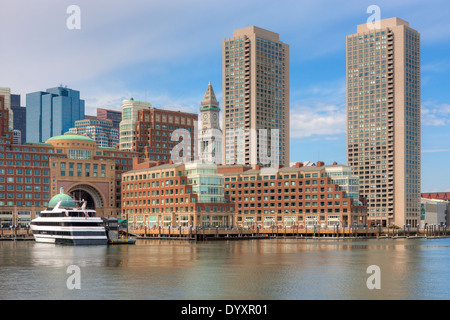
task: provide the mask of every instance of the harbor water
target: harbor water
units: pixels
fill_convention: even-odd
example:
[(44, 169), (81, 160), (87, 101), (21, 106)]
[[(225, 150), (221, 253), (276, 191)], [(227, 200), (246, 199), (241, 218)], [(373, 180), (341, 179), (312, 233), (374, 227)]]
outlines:
[[(32, 241), (0, 241), (0, 300), (16, 299), (49, 299), (152, 300), (289, 300), (316, 299), (322, 300), (391, 299), (414, 300), (450, 299), (450, 277), (446, 274), (450, 263), (450, 238), (438, 239), (347, 239), (343, 240), (287, 239), (199, 242), (165, 240), (138, 240), (135, 245), (101, 246), (85, 246), (75, 247), (36, 243)], [(371, 272), (371, 266), (378, 268), (378, 288), (370, 288), (369, 280), (375, 273)], [(71, 287), (70, 281), (76, 274), (78, 287)]]

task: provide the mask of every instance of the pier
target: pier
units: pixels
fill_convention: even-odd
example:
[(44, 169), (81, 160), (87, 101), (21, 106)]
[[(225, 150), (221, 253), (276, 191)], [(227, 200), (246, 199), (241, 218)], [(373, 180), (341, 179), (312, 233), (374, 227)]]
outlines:
[(426, 230), (390, 230), (386, 228), (352, 227), (343, 227), (321, 228), (317, 226), (314, 227), (302, 228), (296, 226), (290, 227), (275, 226), (263, 228), (219, 227), (164, 227), (133, 229), (129, 231), (139, 239), (187, 240), (198, 241), (233, 240), (268, 239), (280, 238), (331, 239), (362, 238), (418, 238), (416, 237), (428, 238), (447, 237), (449, 233), (448, 230), (441, 230), (434, 232)]
[[(296, 226), (287, 227), (281, 226), (261, 227), (188, 227), (172, 226), (174, 227), (134, 228), (130, 228), (129, 233), (139, 239), (185, 240), (192, 241), (242, 240), (287, 238), (337, 240), (343, 239), (358, 238), (362, 239), (375, 238), (381, 239), (420, 238), (432, 239), (450, 237), (450, 232), (449, 228), (405, 229), (380, 228), (358, 227), (331, 227), (325, 228), (317, 226), (304, 228)], [(18, 228), (16, 229), (4, 228), (0, 230), (0, 241), (35, 241), (31, 232), (28, 228)]]
[(0, 228), (0, 240), (3, 241), (29, 241), (34, 240), (31, 230), (28, 228)]

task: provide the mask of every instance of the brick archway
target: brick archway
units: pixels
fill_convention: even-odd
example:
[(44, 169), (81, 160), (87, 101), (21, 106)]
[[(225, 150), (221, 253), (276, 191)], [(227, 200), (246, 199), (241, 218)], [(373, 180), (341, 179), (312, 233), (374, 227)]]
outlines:
[(93, 186), (86, 184), (78, 184), (69, 188), (68, 192), (74, 196), (78, 200), (84, 200), (88, 202), (88, 208), (94, 209), (103, 208), (105, 207), (104, 199), (101, 193), (98, 189)]

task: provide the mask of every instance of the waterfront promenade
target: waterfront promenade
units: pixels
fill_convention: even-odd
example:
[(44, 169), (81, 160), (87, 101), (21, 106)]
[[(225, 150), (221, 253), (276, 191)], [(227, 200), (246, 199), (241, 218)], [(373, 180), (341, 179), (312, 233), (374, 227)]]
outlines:
[[(428, 238), (443, 237), (448, 237), (450, 234), (449, 228), (432, 227), (423, 229), (393, 228), (348, 227), (331, 227), (325, 228), (318, 226), (305, 227), (299, 226), (294, 226), (286, 227), (282, 226), (260, 227), (184, 227), (174, 226), (172, 227), (136, 228), (131, 228), (127, 231), (138, 239), (188, 240), (197, 241), (266, 239), (285, 238), (307, 238), (322, 239), (363, 238), (409, 238), (424, 237)], [(0, 240), (34, 240), (31, 231), (27, 228), (12, 229), (8, 228), (0, 230)]]
[(331, 227), (326, 228), (315, 226), (304, 228), (297, 226), (285, 227), (281, 226), (263, 227), (263, 228), (253, 227), (243, 228), (239, 227), (231, 228), (209, 227), (164, 227), (131, 229), (130, 232), (140, 238), (175, 239), (194, 240), (198, 241), (209, 240), (233, 240), (283, 238), (291, 237), (296, 238), (324, 238), (328, 239), (347, 238), (368, 238), (391, 237), (445, 237), (450, 234), (450, 230), (441, 228), (420, 230), (414, 229), (398, 229), (380, 228), (358, 227)]

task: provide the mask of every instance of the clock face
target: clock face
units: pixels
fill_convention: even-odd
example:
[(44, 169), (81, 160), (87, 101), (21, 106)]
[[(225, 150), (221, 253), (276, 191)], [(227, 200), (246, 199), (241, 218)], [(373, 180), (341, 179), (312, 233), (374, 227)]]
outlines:
[(207, 120), (208, 118), (208, 114), (204, 113), (206, 114), (202, 114), (204, 115), (202, 116), (203, 120)]
[(218, 117), (216, 113), (213, 114), (213, 119), (216, 120), (217, 120), (217, 116)]

